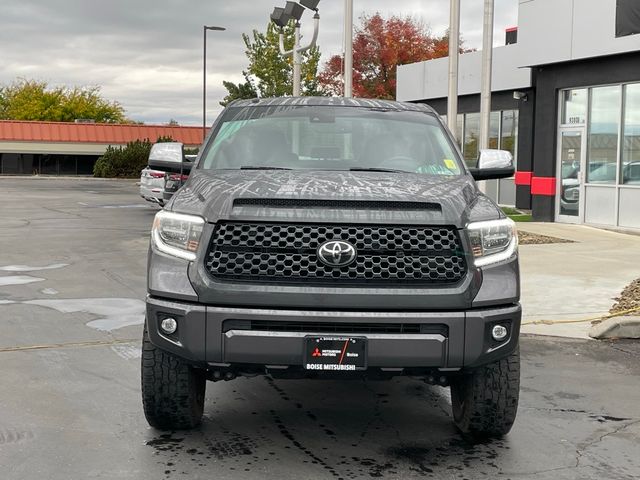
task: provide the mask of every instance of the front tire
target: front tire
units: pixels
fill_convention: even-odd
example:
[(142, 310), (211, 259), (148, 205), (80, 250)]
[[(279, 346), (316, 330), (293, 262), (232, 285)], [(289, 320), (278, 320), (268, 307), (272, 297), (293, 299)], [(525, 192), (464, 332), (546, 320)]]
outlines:
[(474, 369), (471, 373), (452, 379), (451, 384), (451, 390), (452, 408), (455, 424), (465, 436), (475, 441), (501, 437), (510, 431), (516, 418), (519, 396), (520, 370), (520, 360), (519, 347), (507, 357), (493, 363)]
[(206, 378), (204, 372), (189, 365), (181, 359), (154, 346), (149, 339), (148, 333), (145, 326), (143, 337), (141, 384), (144, 412), (150, 426), (163, 430), (172, 430), (191, 429), (199, 425), (202, 419), (206, 386)]

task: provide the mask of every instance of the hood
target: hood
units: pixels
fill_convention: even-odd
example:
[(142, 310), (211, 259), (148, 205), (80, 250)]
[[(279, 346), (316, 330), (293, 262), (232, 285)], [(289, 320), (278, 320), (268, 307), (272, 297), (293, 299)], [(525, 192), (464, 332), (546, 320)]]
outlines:
[(330, 223), (380, 223), (454, 225), (462, 229), (468, 222), (500, 218), (503, 214), (491, 200), (479, 193), (471, 176), (432, 176), (407, 173), (316, 171), (265, 171), (245, 170), (207, 171), (198, 169), (193, 171), (187, 183), (173, 198), (167, 208), (176, 212), (202, 216), (210, 224), (220, 220), (285, 221), (318, 221)]

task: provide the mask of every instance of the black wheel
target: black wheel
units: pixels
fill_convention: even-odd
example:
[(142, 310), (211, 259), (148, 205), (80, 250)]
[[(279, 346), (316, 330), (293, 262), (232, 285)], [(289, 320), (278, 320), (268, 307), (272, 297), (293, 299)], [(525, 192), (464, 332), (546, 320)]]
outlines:
[(155, 347), (150, 341), (145, 327), (143, 339), (141, 378), (142, 397), (145, 416), (150, 426), (163, 430), (191, 429), (200, 424), (202, 419), (206, 386), (206, 378), (204, 372), (192, 367), (179, 358)]
[(520, 362), (519, 347), (511, 355), (498, 361), (476, 369), (472, 373), (451, 379), (451, 395), (453, 416), (456, 425), (470, 440), (480, 440), (500, 437), (508, 433), (511, 429), (516, 417), (519, 397), (520, 369)]

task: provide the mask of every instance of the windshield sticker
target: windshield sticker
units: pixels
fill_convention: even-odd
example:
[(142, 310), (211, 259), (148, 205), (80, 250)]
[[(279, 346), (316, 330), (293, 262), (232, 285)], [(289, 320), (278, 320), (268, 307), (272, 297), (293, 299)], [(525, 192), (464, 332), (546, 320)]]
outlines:
[(457, 166), (454, 160), (450, 159), (444, 159), (443, 161), (446, 167), (451, 170), (457, 170)]

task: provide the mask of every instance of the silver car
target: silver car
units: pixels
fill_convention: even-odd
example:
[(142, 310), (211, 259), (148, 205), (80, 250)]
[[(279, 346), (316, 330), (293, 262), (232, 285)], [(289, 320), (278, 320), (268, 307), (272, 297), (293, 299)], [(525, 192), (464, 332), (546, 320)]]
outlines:
[(140, 186), (140, 193), (141, 197), (150, 202), (163, 206), (165, 202), (163, 198), (163, 194), (165, 186), (165, 172), (159, 170), (155, 170), (147, 167), (141, 171)]

